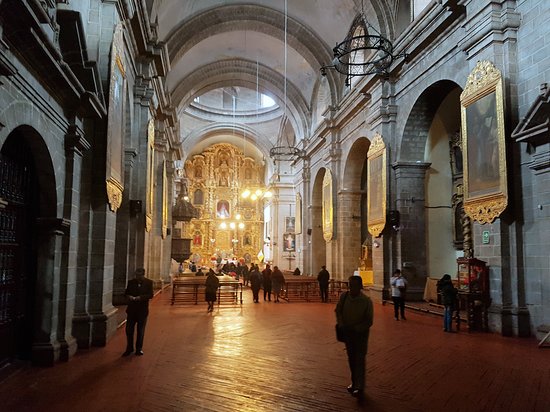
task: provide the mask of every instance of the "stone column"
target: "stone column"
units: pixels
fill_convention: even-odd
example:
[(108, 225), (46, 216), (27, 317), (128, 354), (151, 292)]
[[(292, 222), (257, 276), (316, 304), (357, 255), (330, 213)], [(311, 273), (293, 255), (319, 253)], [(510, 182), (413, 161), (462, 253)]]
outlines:
[(132, 211), (130, 205), (132, 198), (132, 178), (135, 159), (137, 154), (135, 149), (125, 149), (125, 156), (124, 178), (125, 186), (121, 207), (117, 211), (117, 227), (116, 234), (113, 291), (113, 305), (122, 305), (126, 304), (125, 290), (129, 274), (133, 274), (135, 270), (135, 245), (132, 243), (134, 239), (131, 232), (131, 222), (136, 213)]
[(72, 321), (75, 310), (77, 267), (78, 239), (79, 233), (81, 180), (83, 152), (90, 148), (90, 144), (85, 138), (82, 130), (77, 124), (71, 124), (65, 137), (66, 162), (65, 169), (64, 219), (70, 222), (69, 234), (63, 238), (62, 261), (60, 277), (59, 320), (57, 333), (60, 346), (60, 360), (67, 360), (76, 352), (77, 342), (72, 333), (73, 325)]
[(396, 230), (392, 228), (385, 229), (393, 231), (395, 240), (395, 258), (391, 260), (396, 264), (396, 268), (401, 268), (409, 283), (407, 295), (410, 300), (422, 300), (427, 274), (426, 244), (425, 195), (425, 173), (431, 164), (420, 162), (396, 162), (392, 166), (395, 171), (396, 182), (395, 193), (395, 201), (396, 209), (400, 214), (400, 227)]
[(344, 280), (353, 274), (355, 270), (358, 270), (362, 250), (361, 245), (361, 192), (346, 190), (338, 191), (338, 212), (337, 223), (338, 227), (339, 251), (340, 258), (338, 262), (338, 267), (333, 277)]
[(311, 258), (312, 260), (311, 241), (311, 234), (308, 232), (311, 227), (311, 219), (310, 210), (308, 207), (311, 203), (311, 189), (310, 185), (311, 175), (310, 164), (309, 159), (303, 159), (302, 182), (302, 236), (302, 247), (301, 258), (302, 260), (300, 269), (302, 274), (312, 273)]
[(31, 354), (32, 363), (42, 366), (52, 366), (60, 357), (60, 344), (57, 339), (60, 309), (59, 305), (60, 285), (60, 277), (62, 242), (62, 236), (68, 231), (70, 223), (66, 219), (54, 218), (38, 218), (37, 223), (38, 235), (41, 248), (38, 256), (36, 294), (36, 316), (33, 327), (34, 333)]

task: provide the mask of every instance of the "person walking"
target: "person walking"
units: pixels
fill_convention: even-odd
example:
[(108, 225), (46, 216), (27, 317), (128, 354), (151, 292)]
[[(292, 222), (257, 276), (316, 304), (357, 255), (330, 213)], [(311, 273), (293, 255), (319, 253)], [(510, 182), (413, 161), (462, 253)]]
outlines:
[(145, 329), (148, 315), (148, 305), (149, 301), (153, 296), (153, 282), (145, 277), (145, 269), (139, 268), (135, 270), (135, 278), (128, 281), (127, 287), (125, 293), (128, 303), (126, 312), (127, 312), (126, 332), (127, 340), (126, 350), (122, 356), (127, 356), (134, 352), (134, 332), (137, 324), (137, 333), (135, 345), (135, 354), (139, 356), (143, 355), (143, 345)]
[(400, 269), (396, 269), (393, 275), (390, 280), (391, 288), (392, 300), (394, 304), (394, 317), (396, 321), (399, 321), (399, 313), (402, 320), (406, 320), (405, 313), (405, 298), (407, 283), (406, 279), (402, 275)]
[(272, 271), (269, 264), (267, 264), (265, 268), (262, 272), (263, 283), (264, 295), (264, 300), (265, 302), (267, 297), (269, 301), (271, 301), (272, 285), (272, 281), (271, 277), (272, 275)]
[(254, 303), (259, 303), (259, 291), (261, 287), (262, 283), (262, 280), (258, 265), (252, 265), (252, 268), (250, 272), (250, 283), (253, 295), (253, 299)]
[(275, 303), (279, 303), (280, 301), (279, 299), (281, 291), (285, 283), (285, 279), (283, 274), (278, 267), (279, 266), (274, 266), (274, 269), (272, 275), (272, 288), (274, 295), (274, 299)]
[(358, 276), (351, 276), (348, 280), (349, 291), (341, 294), (335, 310), (337, 322), (337, 325), (344, 330), (345, 344), (352, 381), (347, 389), (350, 394), (357, 397), (361, 397), (365, 391), (366, 359), (370, 328), (373, 323), (373, 304), (371, 299), (362, 292), (363, 287), (362, 282), (362, 278)]
[(244, 263), (242, 269), (243, 281), (243, 285), (246, 286), (248, 286), (250, 281), (250, 272), (248, 266)]
[(318, 275), (317, 278), (319, 285), (321, 297), (322, 302), (324, 302), (328, 303), (328, 288), (330, 276), (329, 272), (326, 270), (326, 266), (323, 265), (321, 270)]
[(205, 283), (205, 299), (208, 303), (208, 307), (207, 311), (212, 312), (214, 308), (214, 303), (217, 299), (217, 293), (220, 282), (214, 271), (210, 269), (207, 277)]
[(438, 281), (437, 285), (438, 291), (442, 297), (442, 302), (444, 306), (444, 332), (453, 332), (452, 327), (452, 314), (456, 307), (458, 290), (454, 286), (452, 282), (451, 278), (449, 274), (444, 274), (442, 278)]

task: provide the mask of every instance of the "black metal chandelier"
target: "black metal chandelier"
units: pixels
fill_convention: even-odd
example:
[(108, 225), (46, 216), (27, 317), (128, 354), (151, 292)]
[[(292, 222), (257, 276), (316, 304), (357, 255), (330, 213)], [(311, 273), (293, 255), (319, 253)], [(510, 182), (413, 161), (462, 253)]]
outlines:
[(269, 152), (269, 156), (275, 161), (291, 161), (300, 158), (304, 157), (304, 151), (296, 147), (291, 145), (285, 146), (276, 146), (271, 148)]
[[(367, 20), (364, 12), (361, 12), (354, 22), (345, 39), (333, 48), (334, 57), (331, 65), (322, 66), (320, 70), (322, 75), (326, 77), (327, 69), (333, 69), (346, 76), (346, 86), (349, 86), (351, 78), (357, 76), (364, 76), (374, 74), (387, 74), (389, 68), (395, 60), (401, 57), (406, 57), (405, 52), (394, 56), (394, 50), (393, 45), (390, 40), (381, 35)], [(370, 34), (369, 29), (376, 33), (377, 34)]]

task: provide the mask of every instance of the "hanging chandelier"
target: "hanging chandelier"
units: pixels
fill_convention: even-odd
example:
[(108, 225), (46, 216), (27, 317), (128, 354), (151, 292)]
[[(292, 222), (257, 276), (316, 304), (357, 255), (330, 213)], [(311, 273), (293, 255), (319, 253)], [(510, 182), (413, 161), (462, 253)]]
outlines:
[[(283, 137), (284, 133), (281, 133), (277, 142), (277, 146), (272, 147), (269, 152), (269, 156), (276, 162), (285, 161), (292, 161), (298, 158), (304, 157), (304, 151), (295, 146), (288, 140), (285, 143)], [(284, 11), (284, 101), (284, 107), (283, 120), (288, 119), (287, 114), (287, 67), (288, 53), (287, 49), (288, 17), (288, 9), (287, 0), (285, 0)]]
[(328, 69), (333, 69), (346, 76), (346, 86), (351, 86), (351, 78), (358, 76), (364, 76), (374, 74), (387, 74), (389, 68), (395, 60), (402, 57), (407, 58), (406, 53), (395, 55), (393, 45), (390, 40), (383, 36), (369, 23), (363, 10), (363, 4), (362, 9), (359, 15), (354, 21), (348, 34), (344, 40), (336, 45), (333, 49), (334, 58), (331, 65), (320, 67), (321, 75), (326, 76)]

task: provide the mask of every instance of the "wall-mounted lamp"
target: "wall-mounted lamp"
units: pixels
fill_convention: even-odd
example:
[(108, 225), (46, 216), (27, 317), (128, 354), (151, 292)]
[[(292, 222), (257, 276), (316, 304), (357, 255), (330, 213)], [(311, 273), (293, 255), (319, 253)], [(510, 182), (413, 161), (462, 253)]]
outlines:
[(380, 246), (379, 242), (375, 240), (374, 242), (373, 240), (373, 247), (377, 248), (381, 247)]

